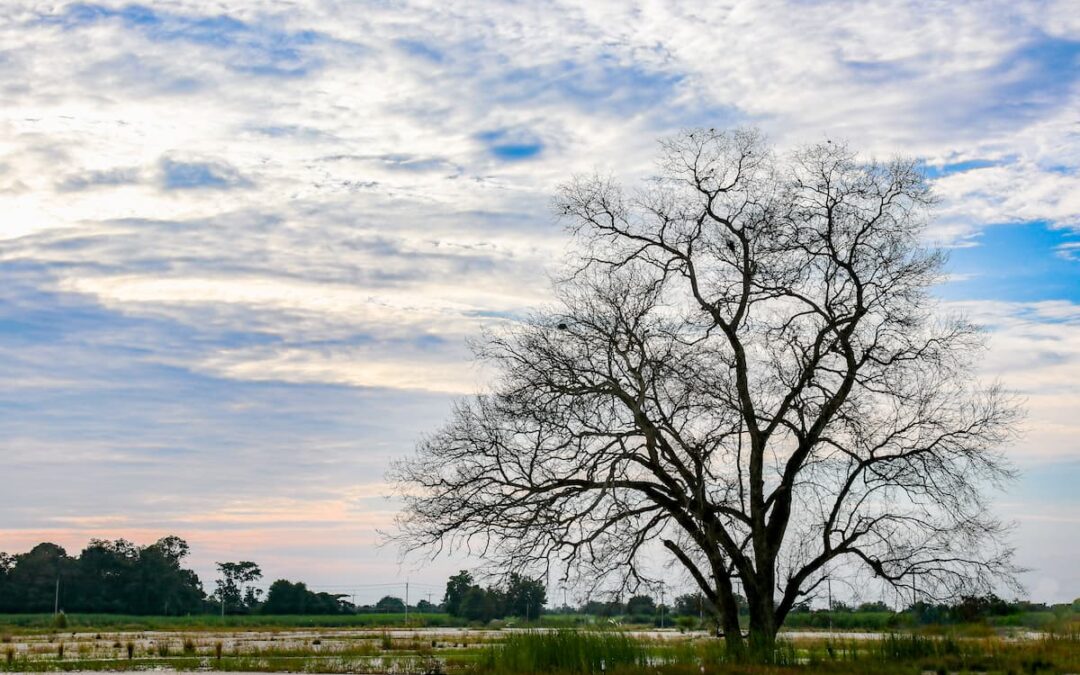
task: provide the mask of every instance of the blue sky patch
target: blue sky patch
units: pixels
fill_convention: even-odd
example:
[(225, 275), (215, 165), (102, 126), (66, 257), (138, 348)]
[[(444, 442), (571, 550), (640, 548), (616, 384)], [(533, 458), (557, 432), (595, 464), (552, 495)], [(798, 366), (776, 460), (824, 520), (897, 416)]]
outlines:
[(974, 240), (975, 246), (951, 249), (948, 267), (949, 272), (960, 275), (960, 279), (940, 287), (941, 294), (948, 299), (990, 299), (1025, 302), (1064, 300), (1080, 303), (1080, 262), (1062, 255), (1061, 246), (1080, 241), (1080, 234), (1064, 229), (1050, 227), (1046, 222), (1034, 222), (988, 226)]
[(229, 189), (251, 187), (251, 181), (241, 176), (237, 170), (229, 165), (221, 162), (184, 162), (166, 158), (161, 160), (162, 186), (168, 190), (207, 189)]
[(999, 166), (1006, 164), (1010, 161), (1016, 160), (1014, 158), (1009, 158), (1000, 160), (978, 159), (967, 160), (939, 165), (921, 164), (922, 171), (927, 178), (933, 179), (968, 171)]
[(407, 39), (399, 39), (394, 42), (396, 46), (408, 54), (419, 57), (434, 63), (442, 63), (445, 57), (443, 53), (426, 42), (421, 40)]
[(485, 144), (492, 155), (499, 159), (507, 161), (515, 161), (533, 158), (539, 155), (544, 148), (544, 144), (528, 132), (503, 129), (488, 131), (477, 134), (476, 138)]

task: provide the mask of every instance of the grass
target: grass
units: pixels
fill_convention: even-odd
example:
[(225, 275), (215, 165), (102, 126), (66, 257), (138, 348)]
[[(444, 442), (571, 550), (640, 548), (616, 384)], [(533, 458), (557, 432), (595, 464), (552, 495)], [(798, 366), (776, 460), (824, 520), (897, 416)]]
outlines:
[(614, 632), (560, 630), (551, 632), (535, 632), (511, 634), (499, 644), (488, 647), (478, 664), (480, 670), (492, 673), (600, 673), (607, 669), (630, 668), (644, 668), (650, 665), (651, 651), (646, 643), (622, 633)]
[(723, 642), (711, 639), (679, 640), (633, 638), (622, 632), (561, 631), (514, 634), (487, 649), (471, 670), (484, 675), (526, 675), (542, 673), (573, 675), (644, 672), (672, 675), (699, 673), (879, 673), (886, 674), (929, 673), (1063, 673), (1080, 671), (1080, 636), (1051, 636), (1036, 640), (1012, 641), (996, 638), (971, 639), (895, 633), (879, 640), (797, 638), (779, 641), (772, 665), (747, 664), (726, 655)]
[(942, 672), (1045, 673), (1080, 672), (1080, 633), (1051, 634), (1039, 639), (1011, 640), (997, 636), (972, 638), (954, 634), (934, 636), (915, 633), (894, 633), (874, 641), (806, 633), (779, 642), (774, 664), (766, 666), (743, 663), (729, 657), (721, 640), (680, 635), (640, 636), (621, 630), (560, 629), (549, 631), (526, 631), (392, 634), (384, 630), (307, 630), (284, 635), (276, 629), (247, 632), (176, 631), (115, 634), (72, 633), (70, 628), (64, 632), (17, 635), (0, 647), (0, 672), (195, 670), (328, 673), (446, 673), (450, 675), (527, 675), (546, 672), (558, 675), (617, 675), (646, 672), (661, 675), (699, 675), (705, 673), (785, 673), (815, 675), (842, 673), (893, 675)]
[[(245, 615), (141, 616), (109, 614), (66, 614), (63, 630), (74, 632), (103, 631), (209, 631), (234, 630), (284, 630), (302, 628), (406, 627), (405, 613), (382, 614), (314, 615)], [(0, 614), (0, 633), (5, 635), (30, 632), (44, 633), (58, 630), (53, 614)], [(433, 613), (427, 614), (409, 613), (407, 625), (417, 627), (440, 627), (454, 624), (449, 614)]]
[(823, 629), (863, 631), (914, 630), (935, 633), (960, 631), (969, 634), (974, 634), (981, 630), (987, 635), (996, 629), (1023, 629), (1043, 631), (1067, 632), (1080, 622), (1080, 615), (1065, 606), (1060, 606), (1054, 611), (1023, 611), (1007, 615), (986, 617), (973, 623), (937, 624), (919, 625), (911, 613), (876, 612), (822, 611), (789, 614), (785, 620), (784, 629)]

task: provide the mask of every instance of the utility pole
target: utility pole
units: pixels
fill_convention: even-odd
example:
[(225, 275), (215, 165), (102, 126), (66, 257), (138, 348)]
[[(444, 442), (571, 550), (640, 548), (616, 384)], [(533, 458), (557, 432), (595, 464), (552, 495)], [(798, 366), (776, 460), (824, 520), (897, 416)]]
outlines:
[(54, 602), (54, 615), (59, 614), (59, 594), (60, 578), (58, 574), (56, 581), (55, 587)]
[(661, 589), (660, 620), (660, 628), (663, 629), (664, 628), (665, 608), (665, 585), (662, 581), (660, 585)]
[(831, 589), (831, 576), (827, 577), (828, 592), (829, 614), (829, 629), (831, 633), (833, 629), (833, 603)]
[(409, 581), (407, 580), (405, 584), (405, 624), (408, 628), (409, 620)]

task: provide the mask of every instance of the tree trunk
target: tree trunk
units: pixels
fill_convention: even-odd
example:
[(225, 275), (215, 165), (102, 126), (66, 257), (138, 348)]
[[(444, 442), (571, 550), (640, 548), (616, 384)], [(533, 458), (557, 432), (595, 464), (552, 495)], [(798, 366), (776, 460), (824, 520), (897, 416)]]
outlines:
[(745, 645), (739, 623), (737, 604), (733, 602), (719, 611), (716, 617), (718, 635), (724, 638), (727, 653), (740, 661), (745, 653)]
[(776, 610), (774, 600), (771, 593), (751, 593), (748, 598), (750, 615), (749, 634), (749, 655), (753, 660), (770, 664), (774, 659), (775, 655), (776, 634), (779, 627), (776, 623)]
[(746, 652), (746, 644), (743, 638), (741, 630), (736, 622), (735, 627), (723, 628), (723, 637), (725, 641), (725, 651), (730, 661), (740, 662), (745, 660)]

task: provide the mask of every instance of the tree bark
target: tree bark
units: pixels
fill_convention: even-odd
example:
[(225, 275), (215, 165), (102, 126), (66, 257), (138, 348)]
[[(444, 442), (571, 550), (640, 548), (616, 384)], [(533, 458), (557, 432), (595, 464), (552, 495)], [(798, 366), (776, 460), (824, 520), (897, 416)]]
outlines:
[(776, 622), (776, 616), (774, 600), (772, 592), (748, 594), (748, 598), (750, 617), (748, 648), (749, 654), (753, 660), (768, 663), (774, 661), (776, 636), (779, 627)]

